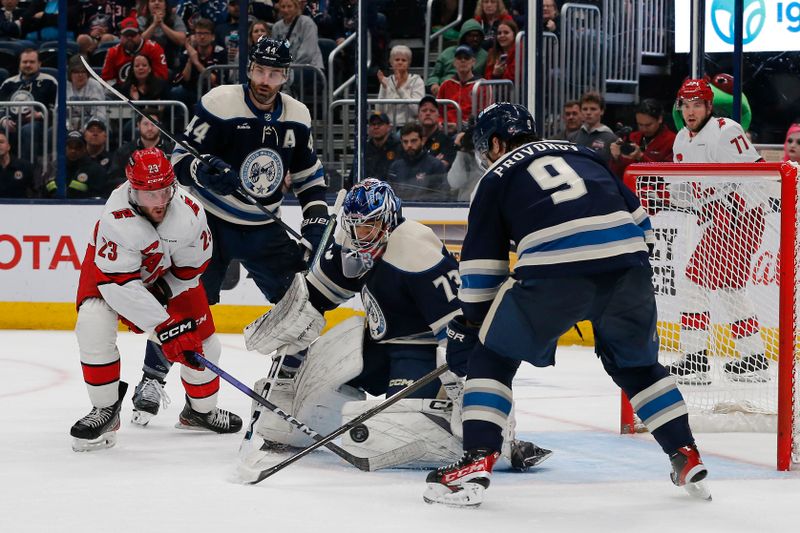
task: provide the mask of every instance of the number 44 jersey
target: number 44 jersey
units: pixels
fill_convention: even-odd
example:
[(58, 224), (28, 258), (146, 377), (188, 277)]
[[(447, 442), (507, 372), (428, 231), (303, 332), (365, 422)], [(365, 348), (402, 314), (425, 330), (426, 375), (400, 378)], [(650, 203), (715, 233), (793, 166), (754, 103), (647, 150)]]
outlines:
[(414, 221), (405, 220), (391, 232), (384, 253), (367, 273), (358, 278), (346, 278), (342, 272), (341, 247), (338, 243), (329, 246), (321, 259), (306, 276), (312, 304), (319, 310), (330, 310), (347, 300), (360, 291), (366, 315), (369, 336), (377, 343), (436, 344), (446, 337), (446, 326), (450, 319), (461, 313), (456, 295), (458, 288), (458, 264), (430, 228)]

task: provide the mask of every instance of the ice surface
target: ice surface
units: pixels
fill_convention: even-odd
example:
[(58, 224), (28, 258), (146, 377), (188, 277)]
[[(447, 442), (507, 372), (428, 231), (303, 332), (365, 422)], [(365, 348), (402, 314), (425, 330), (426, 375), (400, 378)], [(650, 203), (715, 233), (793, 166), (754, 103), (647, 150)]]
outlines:
[[(184, 401), (177, 373), (173, 370), (166, 388), (174, 403), (143, 428), (130, 424), (132, 389), (140, 378), (144, 337), (121, 333), (122, 376), (131, 386), (123, 404), (123, 422), (115, 449), (79, 454), (70, 449), (69, 427), (91, 408), (80, 371), (77, 343), (72, 332), (1, 331), (0, 338), (0, 532), (52, 531), (57, 532), (227, 532), (231, 531), (304, 532), (506, 532), (742, 531), (753, 532), (792, 531), (800, 528), (800, 472), (775, 472), (775, 435), (763, 434), (699, 434), (698, 444), (709, 467), (713, 502), (696, 501), (668, 481), (669, 462), (649, 435), (623, 436), (617, 435), (619, 393), (589, 349), (559, 349), (556, 368), (538, 369), (523, 364), (514, 386), (520, 435), (556, 452), (542, 467), (526, 474), (497, 470), (483, 505), (478, 510), (460, 510), (427, 505), (422, 501), (425, 473), (409, 469), (361, 473), (326, 450), (316, 452), (254, 487), (236, 483), (233, 464), (241, 436), (181, 431), (173, 427)], [(244, 351), (241, 335), (222, 335), (223, 353), (219, 366), (250, 385), (267, 370), (265, 357)], [(220, 405), (249, 419), (249, 398), (223, 382)]]

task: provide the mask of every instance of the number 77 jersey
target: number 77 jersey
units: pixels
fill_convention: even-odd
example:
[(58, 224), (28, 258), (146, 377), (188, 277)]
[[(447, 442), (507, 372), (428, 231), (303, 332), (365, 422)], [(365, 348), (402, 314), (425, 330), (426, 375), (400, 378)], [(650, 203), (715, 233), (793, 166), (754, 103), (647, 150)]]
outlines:
[(517, 260), (514, 279), (551, 278), (599, 273), (639, 266), (649, 266), (648, 243), (654, 242), (650, 221), (635, 195), (612, 173), (592, 150), (566, 142), (535, 142), (521, 146), (506, 154), (493, 164), (479, 181), (470, 206), (467, 233), (463, 245), (459, 270), (461, 281), (459, 295), (466, 318), (476, 322), (483, 321), (496, 295), (509, 275), (509, 254), (512, 242), (516, 244)]

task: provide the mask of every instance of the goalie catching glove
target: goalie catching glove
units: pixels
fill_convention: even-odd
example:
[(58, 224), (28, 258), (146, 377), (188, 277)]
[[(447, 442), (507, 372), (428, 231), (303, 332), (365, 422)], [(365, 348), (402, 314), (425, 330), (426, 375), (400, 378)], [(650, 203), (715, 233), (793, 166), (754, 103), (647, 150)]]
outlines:
[(449, 321), (446, 332), (448, 339), (446, 353), (446, 359), (449, 369), (456, 375), (460, 377), (466, 376), (468, 368), (469, 355), (478, 341), (478, 337), (479, 327), (471, 324), (460, 314)]
[(313, 307), (309, 300), (309, 295), (305, 277), (300, 273), (296, 273), (290, 286), (283, 298), (268, 312), (258, 318), (244, 329), (244, 335), (246, 348), (267, 355), (285, 346), (287, 353), (292, 354), (302, 351), (318, 338), (325, 324), (325, 320), (322, 314)]
[(154, 333), (160, 344), (165, 357), (172, 362), (178, 362), (196, 370), (201, 370), (205, 368), (197, 362), (193, 356), (195, 352), (203, 354), (202, 341), (197, 333), (196, 322), (190, 318), (179, 320), (175, 317), (171, 317), (156, 327)]

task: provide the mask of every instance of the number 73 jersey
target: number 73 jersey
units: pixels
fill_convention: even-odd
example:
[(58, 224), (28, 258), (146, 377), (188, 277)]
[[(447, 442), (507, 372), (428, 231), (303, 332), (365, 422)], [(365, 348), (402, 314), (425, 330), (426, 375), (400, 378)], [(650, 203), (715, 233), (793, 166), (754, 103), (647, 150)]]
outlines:
[(329, 310), (339, 305), (360, 291), (366, 315), (366, 324), (370, 337), (378, 343), (436, 344), (446, 338), (446, 326), (450, 319), (461, 313), (456, 295), (459, 281), (457, 263), (430, 228), (414, 221), (406, 220), (396, 227), (391, 233), (384, 253), (367, 273), (359, 278), (347, 278), (342, 274), (341, 246), (335, 243), (328, 248), (321, 259), (306, 276), (312, 304), (319, 310)]

